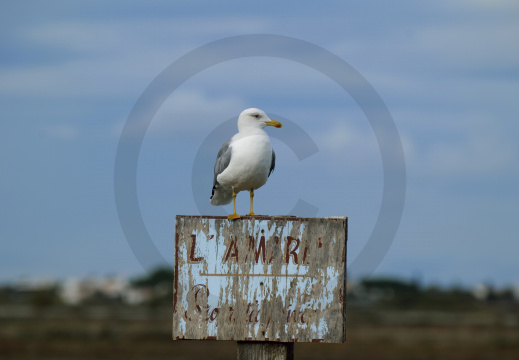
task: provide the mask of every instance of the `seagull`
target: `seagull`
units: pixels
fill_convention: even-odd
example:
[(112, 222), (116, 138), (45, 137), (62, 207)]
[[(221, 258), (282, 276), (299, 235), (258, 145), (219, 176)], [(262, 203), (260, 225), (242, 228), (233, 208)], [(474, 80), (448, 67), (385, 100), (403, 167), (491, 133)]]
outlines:
[(249, 216), (257, 216), (253, 211), (253, 203), (254, 191), (264, 185), (275, 167), (275, 154), (268, 135), (263, 129), (267, 126), (282, 128), (282, 124), (278, 121), (270, 119), (264, 111), (254, 108), (243, 110), (238, 119), (238, 133), (222, 145), (217, 155), (214, 170), (214, 176), (212, 192), (210, 203), (215, 206), (230, 204), (233, 200), (233, 214), (228, 215), (228, 220), (234, 220), (242, 217), (236, 213), (236, 195), (241, 191), (250, 191), (250, 211)]

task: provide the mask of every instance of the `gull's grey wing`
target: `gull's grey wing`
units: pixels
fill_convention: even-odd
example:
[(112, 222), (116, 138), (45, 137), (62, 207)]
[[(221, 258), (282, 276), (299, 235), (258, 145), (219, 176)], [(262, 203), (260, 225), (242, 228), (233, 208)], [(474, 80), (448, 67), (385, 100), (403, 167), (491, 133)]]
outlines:
[(270, 174), (274, 171), (275, 165), (275, 153), (273, 149), (272, 151), (272, 155), (271, 164), (268, 176), (270, 176)]
[(232, 139), (230, 139), (224, 143), (218, 153), (217, 156), (214, 169), (213, 192), (217, 182), (217, 176), (225, 170), (228, 166), (230, 162), (231, 158), (231, 153), (232, 153), (230, 145)]

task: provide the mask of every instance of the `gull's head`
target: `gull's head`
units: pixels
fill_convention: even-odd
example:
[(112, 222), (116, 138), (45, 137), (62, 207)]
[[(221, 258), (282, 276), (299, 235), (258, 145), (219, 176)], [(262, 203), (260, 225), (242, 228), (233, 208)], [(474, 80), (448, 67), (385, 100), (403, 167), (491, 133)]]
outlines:
[(243, 111), (240, 115), (238, 121), (238, 128), (240, 131), (249, 128), (258, 128), (262, 129), (266, 126), (273, 126), (277, 128), (281, 128), (282, 124), (278, 121), (273, 120), (268, 117), (266, 113), (259, 109), (255, 108), (250, 108)]

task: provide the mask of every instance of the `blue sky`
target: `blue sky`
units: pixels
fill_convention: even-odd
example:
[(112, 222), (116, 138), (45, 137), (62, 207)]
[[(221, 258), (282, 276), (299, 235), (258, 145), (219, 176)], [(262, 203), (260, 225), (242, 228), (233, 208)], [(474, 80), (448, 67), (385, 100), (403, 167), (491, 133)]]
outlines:
[[(518, 147), (519, 79), (519, 5), (514, 1), (459, 0), (430, 2), (332, 1), (291, 4), (267, 1), (257, 5), (228, 2), (147, 1), (135, 2), (4, 1), (0, 5), (0, 162), (0, 281), (25, 277), (60, 277), (113, 274), (132, 275), (144, 270), (132, 252), (119, 223), (114, 196), (114, 164), (119, 137), (130, 112), (149, 84), (174, 61), (198, 47), (230, 36), (252, 34), (284, 35), (307, 41), (334, 53), (357, 70), (375, 89), (388, 108), (400, 134), (406, 161), (407, 189), (405, 206), (397, 236), (374, 274), (391, 274), (440, 284), (490, 282), (502, 285), (519, 283), (519, 231), (515, 223), (519, 212), (519, 151)], [(318, 209), (317, 216), (349, 216), (349, 262), (353, 261), (365, 245), (376, 222), (382, 199), (383, 174), (380, 150), (371, 125), (353, 97), (320, 72), (288, 60), (265, 57), (249, 57), (221, 63), (200, 72), (178, 87), (162, 104), (146, 132), (139, 156), (137, 179), (139, 205), (150, 237), (164, 259), (173, 260), (174, 215), (199, 213), (194, 197), (203, 189), (209, 198), (212, 178), (212, 160), (202, 160), (208, 173), (195, 173), (197, 187), (192, 187), (193, 169), (198, 152), (213, 130), (224, 142), (235, 131), (225, 123), (249, 107), (257, 107), (297, 125), (314, 141), (318, 151), (301, 161), (287, 144), (295, 129), (269, 129), (277, 155), (277, 169), (266, 186), (256, 192), (255, 203), (259, 213), (286, 214), (300, 198)], [(247, 210), (248, 197), (240, 194), (237, 209)]]

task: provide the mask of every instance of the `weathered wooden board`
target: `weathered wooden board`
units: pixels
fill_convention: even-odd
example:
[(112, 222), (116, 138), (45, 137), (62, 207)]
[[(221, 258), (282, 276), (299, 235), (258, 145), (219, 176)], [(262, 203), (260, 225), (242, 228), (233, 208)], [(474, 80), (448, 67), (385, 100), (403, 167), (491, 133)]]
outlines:
[(345, 341), (345, 305), (347, 218), (246, 217), (230, 222), (226, 217), (204, 216), (176, 216), (173, 339), (251, 340), (256, 341), (307, 342), (330, 342), (339, 343)]

